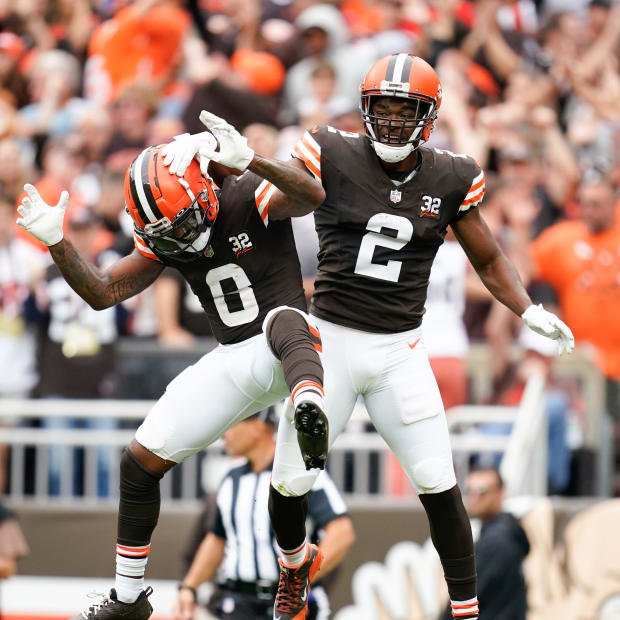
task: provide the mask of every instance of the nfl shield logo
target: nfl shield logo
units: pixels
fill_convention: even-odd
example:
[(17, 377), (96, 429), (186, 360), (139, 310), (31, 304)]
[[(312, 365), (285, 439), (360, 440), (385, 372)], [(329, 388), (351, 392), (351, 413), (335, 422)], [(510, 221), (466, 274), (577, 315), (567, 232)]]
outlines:
[(390, 193), (390, 200), (395, 204), (400, 202), (401, 201), (401, 197), (402, 195), (400, 191), (396, 189), (392, 189)]

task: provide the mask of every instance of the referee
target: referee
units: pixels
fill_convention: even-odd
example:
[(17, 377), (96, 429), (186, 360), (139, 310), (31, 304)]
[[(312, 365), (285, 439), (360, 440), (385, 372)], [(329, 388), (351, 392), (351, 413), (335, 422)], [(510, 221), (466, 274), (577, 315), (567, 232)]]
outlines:
[[(268, 514), (268, 498), (271, 472), (275, 450), (274, 431), (276, 423), (275, 408), (270, 408), (239, 423), (224, 434), (228, 456), (245, 457), (246, 463), (230, 470), (223, 480), (217, 493), (214, 523), (202, 541), (187, 573), (180, 585), (175, 612), (175, 620), (192, 620), (196, 607), (196, 589), (200, 584), (217, 576), (217, 588), (208, 605), (209, 610), (216, 618), (232, 620), (246, 620), (272, 617), (279, 576), (278, 553)], [(320, 573), (321, 577), (338, 565), (354, 541), (354, 531), (343, 500), (326, 472), (322, 471), (309, 495), (308, 516), (311, 522), (312, 542), (318, 543), (325, 557)], [(309, 596), (309, 620), (324, 620), (329, 618), (330, 610), (327, 595), (320, 583), (314, 583)]]

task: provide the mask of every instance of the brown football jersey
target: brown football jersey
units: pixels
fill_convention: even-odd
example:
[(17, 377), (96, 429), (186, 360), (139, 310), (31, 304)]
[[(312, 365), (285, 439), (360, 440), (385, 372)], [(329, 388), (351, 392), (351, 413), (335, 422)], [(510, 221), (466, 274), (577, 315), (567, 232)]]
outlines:
[(271, 309), (285, 304), (306, 311), (301, 273), (290, 220), (274, 221), (269, 219), (269, 202), (276, 187), (249, 171), (238, 177), (226, 177), (219, 197), (220, 203), (219, 212), (205, 255), (193, 261), (183, 262), (158, 254), (138, 236), (134, 235), (135, 247), (142, 255), (175, 268), (181, 273), (199, 299), (207, 315), (214, 335), (220, 343), (227, 344), (240, 342), (261, 332), (263, 319)]
[(311, 310), (316, 316), (335, 323), (370, 332), (393, 333), (415, 328), (421, 324), (432, 262), (450, 224), (464, 216), (482, 200), (485, 186), (484, 175), (477, 163), (469, 156), (423, 147), (419, 148), (421, 163), (411, 179), (399, 185), (395, 184), (386, 173), (367, 138), (363, 135), (340, 131), (328, 126), (319, 126), (305, 133), (294, 148), (293, 155), (303, 161), (310, 172), (321, 181), (326, 193), (326, 200), (315, 212), (315, 222), (319, 240), (319, 268)]

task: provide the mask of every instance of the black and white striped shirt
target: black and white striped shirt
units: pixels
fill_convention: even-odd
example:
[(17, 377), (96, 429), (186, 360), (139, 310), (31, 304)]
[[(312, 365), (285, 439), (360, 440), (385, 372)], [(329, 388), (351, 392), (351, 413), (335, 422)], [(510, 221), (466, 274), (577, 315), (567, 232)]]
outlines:
[[(226, 540), (225, 555), (218, 577), (223, 580), (239, 580), (249, 582), (277, 583), (279, 575), (277, 548), (268, 513), (268, 499), (272, 465), (258, 473), (252, 472), (251, 465), (247, 463), (231, 470), (224, 478), (217, 493), (215, 518), (211, 531), (217, 536)], [(335, 485), (327, 473), (323, 471), (318, 477), (308, 497), (309, 505), (307, 529), (312, 542), (317, 542), (324, 527), (331, 521), (348, 513), (346, 506)]]

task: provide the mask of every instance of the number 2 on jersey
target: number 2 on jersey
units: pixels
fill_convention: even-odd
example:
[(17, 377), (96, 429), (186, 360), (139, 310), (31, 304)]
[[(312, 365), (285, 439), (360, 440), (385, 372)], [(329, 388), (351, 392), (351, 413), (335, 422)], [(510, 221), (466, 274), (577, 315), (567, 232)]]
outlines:
[[(376, 246), (399, 250), (411, 240), (413, 233), (413, 225), (407, 218), (393, 214), (383, 213), (377, 213), (370, 218), (366, 227), (369, 232), (365, 234), (362, 240), (355, 268), (355, 273), (366, 276), (394, 282), (398, 281), (403, 261), (388, 260), (386, 264), (372, 263), (374, 252)], [(381, 233), (382, 229), (390, 229), (396, 231), (396, 237)]]
[[(259, 308), (249, 278), (243, 269), (238, 264), (230, 263), (210, 270), (206, 275), (206, 282), (210, 289), (218, 313), (223, 323), (229, 327), (239, 326), (253, 321), (259, 315)], [(222, 286), (222, 280), (232, 279), (237, 288), (242, 307), (241, 309), (231, 311), (226, 303), (225, 296)]]

